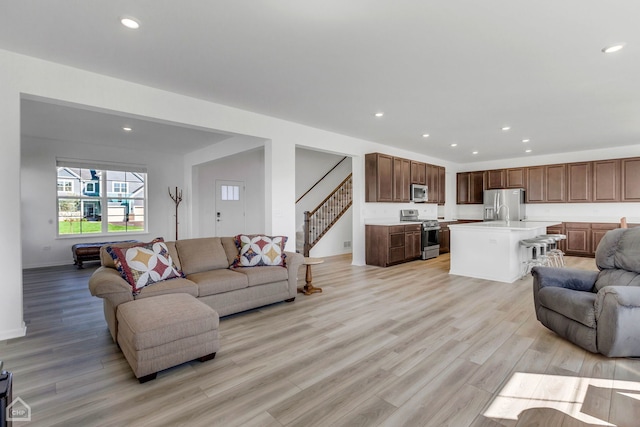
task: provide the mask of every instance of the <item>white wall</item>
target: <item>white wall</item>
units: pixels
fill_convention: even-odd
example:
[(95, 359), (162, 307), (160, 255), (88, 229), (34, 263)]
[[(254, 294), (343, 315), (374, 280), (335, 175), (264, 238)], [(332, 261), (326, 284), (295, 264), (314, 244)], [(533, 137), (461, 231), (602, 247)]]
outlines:
[[(165, 167), (175, 161), (175, 155), (153, 151), (145, 151), (121, 148), (116, 149), (104, 146), (23, 137), (21, 145), (21, 231), (23, 268), (28, 268), (69, 264), (73, 262), (71, 246), (76, 243), (133, 239), (143, 240), (148, 238), (163, 237), (167, 240), (175, 240), (175, 206), (168, 194), (167, 188), (184, 187), (182, 180), (184, 175), (180, 164), (176, 167)], [(105, 236), (69, 237), (57, 237), (56, 186), (56, 157), (72, 159), (143, 165), (147, 167), (148, 179), (147, 233), (131, 233)], [(185, 210), (180, 208), (179, 219)]]
[(264, 148), (259, 148), (195, 166), (197, 172), (195, 175), (199, 188), (194, 198), (198, 200), (198, 212), (197, 217), (199, 222), (198, 237), (216, 236), (216, 189), (215, 184), (216, 180), (233, 180), (244, 181), (245, 187), (245, 229), (242, 233), (265, 233), (264, 213), (265, 209), (264, 158)]
[[(296, 200), (308, 190), (321, 178), (342, 160), (345, 156), (316, 150), (311, 150), (297, 147), (296, 152)], [(347, 157), (307, 194), (296, 205), (296, 231), (302, 231), (304, 227), (304, 212), (312, 210), (352, 172), (351, 158)], [(348, 253), (352, 252), (353, 215), (351, 207), (309, 252), (311, 257), (324, 257)]]

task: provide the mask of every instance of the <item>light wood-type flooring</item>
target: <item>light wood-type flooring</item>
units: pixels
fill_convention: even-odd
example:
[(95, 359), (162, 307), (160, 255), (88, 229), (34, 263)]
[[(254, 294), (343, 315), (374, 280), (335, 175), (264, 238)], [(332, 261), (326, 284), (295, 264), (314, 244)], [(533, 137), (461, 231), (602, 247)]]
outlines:
[[(96, 264), (89, 263), (84, 271), (70, 266), (27, 270), (24, 274), (24, 312), (28, 328), (27, 337), (0, 342), (0, 358), (15, 376), (14, 397), (20, 397), (32, 407), (32, 426), (122, 426), (126, 425), (251, 426), (629, 426), (640, 426), (640, 360), (610, 359), (587, 352), (557, 337), (536, 321), (532, 305), (531, 277), (509, 284), (448, 275), (448, 255), (434, 259), (385, 268), (350, 265), (350, 256), (330, 257), (324, 264), (313, 266), (314, 285), (324, 288), (324, 293), (305, 296), (300, 293), (294, 303), (281, 303), (221, 319), (221, 349), (214, 360), (203, 363), (195, 361), (161, 372), (156, 380), (140, 385), (117, 346), (111, 340), (103, 317), (101, 300), (90, 296), (86, 283)], [(568, 258), (569, 265), (595, 270), (594, 259)], [(305, 273), (300, 269), (300, 286)]]

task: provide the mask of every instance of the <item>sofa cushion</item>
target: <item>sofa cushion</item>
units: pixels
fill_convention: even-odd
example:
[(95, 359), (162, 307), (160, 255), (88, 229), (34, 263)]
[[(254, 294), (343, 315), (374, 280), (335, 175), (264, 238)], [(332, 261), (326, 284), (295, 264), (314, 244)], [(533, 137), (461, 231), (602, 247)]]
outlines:
[(132, 292), (135, 296), (143, 288), (161, 281), (183, 277), (182, 272), (176, 267), (162, 238), (158, 238), (148, 243), (139, 243), (127, 248), (122, 248), (113, 246), (109, 246), (105, 249), (112, 257), (115, 265), (121, 275), (129, 284), (132, 288)]
[(288, 272), (286, 268), (275, 266), (264, 266), (260, 268), (242, 267), (232, 269), (234, 272), (241, 273), (247, 277), (249, 286), (253, 286), (270, 283), (288, 280)]
[(183, 293), (188, 294), (194, 297), (198, 297), (198, 286), (193, 282), (185, 278), (175, 278), (177, 279), (167, 280), (155, 283), (154, 285), (143, 288), (135, 297), (135, 299), (139, 299), (162, 295), (169, 294)]
[(284, 266), (286, 256), (284, 250), (287, 240), (287, 236), (245, 235), (241, 234), (235, 237), (237, 247), (239, 251), (238, 255), (232, 266), (233, 267), (276, 266)]
[(540, 305), (582, 324), (590, 328), (596, 328), (595, 307), (596, 294), (592, 292), (584, 292), (558, 287), (545, 287), (539, 290), (538, 296)]
[(209, 238), (203, 238), (180, 240), (175, 242), (176, 249), (179, 255), (183, 273), (187, 275), (217, 269), (225, 269), (229, 266), (226, 254), (219, 237), (211, 237)]
[(231, 291), (249, 287), (249, 282), (247, 276), (227, 269), (218, 269), (204, 272), (196, 273), (187, 276), (187, 278), (197, 284), (199, 297)]
[(228, 262), (228, 266), (232, 266), (236, 259), (239, 253), (239, 250), (236, 244), (235, 237), (222, 237), (220, 238), (226, 254)]

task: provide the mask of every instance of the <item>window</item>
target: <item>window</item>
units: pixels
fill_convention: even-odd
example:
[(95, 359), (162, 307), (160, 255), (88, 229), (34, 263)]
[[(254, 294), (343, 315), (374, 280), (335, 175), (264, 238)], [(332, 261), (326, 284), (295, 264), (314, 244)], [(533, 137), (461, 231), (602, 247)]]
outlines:
[(112, 185), (112, 189), (113, 193), (127, 193), (128, 183), (126, 182), (113, 182)]
[(57, 188), (58, 236), (141, 232), (146, 231), (146, 174), (144, 170), (119, 170), (120, 168), (108, 169), (81, 165), (59, 161), (57, 168)]
[(57, 184), (57, 190), (59, 193), (62, 192), (71, 193), (73, 190), (73, 181), (65, 179), (58, 179)]
[(221, 185), (221, 200), (226, 201), (235, 201), (239, 200), (239, 186), (238, 186)]

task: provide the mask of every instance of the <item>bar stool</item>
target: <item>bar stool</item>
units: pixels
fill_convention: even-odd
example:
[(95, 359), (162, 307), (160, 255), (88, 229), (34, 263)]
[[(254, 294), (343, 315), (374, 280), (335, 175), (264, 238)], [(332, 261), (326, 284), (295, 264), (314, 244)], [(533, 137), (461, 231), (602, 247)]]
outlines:
[(523, 272), (520, 279), (522, 279), (530, 273), (532, 268), (536, 266), (542, 266), (546, 265), (546, 260), (542, 254), (547, 245), (547, 243), (539, 241), (538, 239), (533, 238), (531, 239), (524, 239), (520, 241), (520, 246), (527, 248), (527, 260), (523, 262)]
[(560, 234), (545, 234), (537, 237), (541, 238), (547, 238), (552, 239), (555, 241), (549, 249), (548, 254), (551, 264), (556, 267), (565, 267), (564, 257), (564, 253), (559, 249), (559, 241), (566, 239), (566, 235)]

